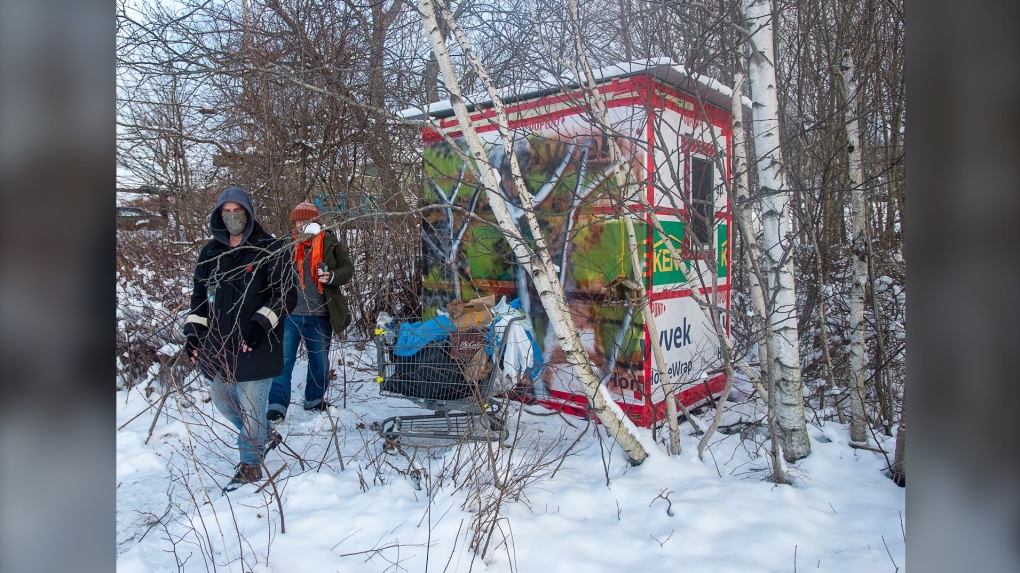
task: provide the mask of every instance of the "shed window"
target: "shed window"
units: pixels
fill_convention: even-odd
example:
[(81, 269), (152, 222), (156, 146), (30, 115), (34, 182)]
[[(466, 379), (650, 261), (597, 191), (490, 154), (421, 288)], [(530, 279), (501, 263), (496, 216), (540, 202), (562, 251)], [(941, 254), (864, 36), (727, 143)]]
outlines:
[(714, 184), (714, 170), (711, 162), (703, 158), (691, 157), (690, 162), (691, 169), (690, 176), (691, 185), (690, 224), (691, 229), (690, 238), (692, 246), (709, 244), (715, 216), (713, 196)]

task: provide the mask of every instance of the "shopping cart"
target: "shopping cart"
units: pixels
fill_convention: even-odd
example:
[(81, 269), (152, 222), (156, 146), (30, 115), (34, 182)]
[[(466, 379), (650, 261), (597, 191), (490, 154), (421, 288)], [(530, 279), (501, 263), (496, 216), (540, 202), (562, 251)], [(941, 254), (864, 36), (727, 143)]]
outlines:
[[(394, 416), (383, 421), (378, 431), (389, 441), (398, 442), (403, 438), (421, 438), (452, 441), (503, 441), (507, 439), (504, 402), (497, 397), (505, 393), (502, 366), (506, 336), (496, 345), (490, 342), (492, 334), (488, 328), (452, 332), (448, 339), (426, 345), (411, 352), (398, 346), (392, 331), (376, 329), (376, 341), (380, 395), (407, 399), (424, 409), (431, 410), (433, 414)], [(508, 326), (524, 317), (513, 317), (507, 322)], [(486, 350), (487, 344), (491, 349), (491, 356)]]

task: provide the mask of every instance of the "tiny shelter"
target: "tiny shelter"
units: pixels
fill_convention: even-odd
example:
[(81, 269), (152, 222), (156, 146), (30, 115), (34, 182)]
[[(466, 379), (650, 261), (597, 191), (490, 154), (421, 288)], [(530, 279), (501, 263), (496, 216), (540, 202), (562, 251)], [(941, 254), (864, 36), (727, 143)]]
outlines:
[[(689, 406), (720, 392), (725, 382), (714, 321), (729, 333), (731, 213), (729, 195), (731, 130), (731, 91), (714, 80), (694, 76), (667, 59), (617, 65), (597, 71), (598, 89), (606, 101), (613, 130), (604, 132), (592, 121), (579, 86), (550, 83), (505, 98), (516, 152), (543, 232), (559, 271), (573, 320), (601, 379), (619, 405), (637, 424), (647, 426), (665, 416), (664, 389), (652, 358), (651, 341), (661, 345), (677, 395)], [(566, 363), (535, 289), (498, 228), (482, 187), (468, 167), (467, 145), (449, 102), (438, 102), (425, 109), (405, 110), (404, 117), (431, 120), (423, 130), (425, 208), (422, 225), (422, 312), (425, 319), (457, 300), (467, 300), (491, 294), (517, 300), (530, 321), (546, 365), (537, 379), (525, 381), (518, 389), (522, 397), (577, 415), (588, 414), (588, 399)], [(522, 236), (531, 237), (489, 101), (482, 97), (468, 106), (474, 126), (487, 146), (489, 159), (501, 176), (500, 193), (507, 199)], [(617, 187), (606, 147), (612, 138), (622, 151), (639, 183), (628, 190)], [(622, 210), (633, 212), (643, 272), (635, 278)], [(637, 280), (645, 284), (658, 331), (646, 329), (635, 288)], [(665, 239), (654, 229), (646, 203), (651, 206), (682, 259), (671, 258)], [(717, 307), (707, 312), (690, 296), (696, 291)]]

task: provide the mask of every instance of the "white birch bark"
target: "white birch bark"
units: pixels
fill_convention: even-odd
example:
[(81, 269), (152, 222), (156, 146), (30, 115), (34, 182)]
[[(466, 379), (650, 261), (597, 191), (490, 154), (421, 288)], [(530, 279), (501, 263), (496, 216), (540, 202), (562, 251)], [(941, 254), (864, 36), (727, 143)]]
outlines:
[[(759, 252), (753, 225), (753, 218), (749, 194), (746, 142), (744, 138), (744, 125), (742, 103), (740, 99), (743, 72), (738, 72), (735, 76), (735, 85), (733, 99), (733, 137), (732, 168), (734, 173), (733, 182), (737, 222), (745, 242), (743, 251), (744, 265), (748, 273), (748, 280), (752, 302), (752, 307), (762, 328), (767, 320), (767, 313), (764, 293), (759, 278), (759, 270), (754, 263), (753, 254)], [(764, 356), (763, 352), (759, 349), (759, 356)]]
[(857, 91), (853, 77), (854, 69), (853, 60), (849, 50), (844, 48), (839, 65), (842, 74), (845, 97), (845, 108), (848, 161), (849, 191), (851, 198), (852, 239), (851, 246), (853, 263), (849, 307), (850, 342), (849, 347), (849, 378), (851, 441), (867, 443), (867, 423), (864, 406), (865, 326), (864, 322), (865, 284), (868, 279), (867, 248), (865, 209), (859, 129), (856, 111)]
[(591, 400), (594, 413), (621, 447), (631, 464), (638, 465), (646, 459), (647, 453), (636, 437), (637, 429), (613, 400), (607, 388), (601, 385), (571, 318), (564, 293), (532, 209), (532, 198), (526, 186), (514, 152), (504, 107), (484, 68), (474, 55), (456, 23), (445, 8), (443, 15), (479, 77), (485, 84), (497, 115), (497, 123), (522, 203), (522, 207), (537, 248), (533, 252), (519, 235), (506, 203), (498, 191), (498, 176), (488, 160), (484, 147), (473, 126), (448, 52), (439, 29), (434, 0), (420, 0), (419, 8), (426, 34), (439, 63), (455, 114), (479, 170), (479, 176), (494, 214), (519, 263), (525, 268), (535, 285), (565, 356), (579, 382), (584, 386)]
[(762, 201), (762, 218), (765, 254), (768, 270), (766, 277), (773, 305), (769, 316), (773, 332), (773, 354), (771, 370), (776, 389), (774, 398), (784, 457), (789, 462), (801, 459), (810, 454), (803, 400), (803, 388), (800, 365), (794, 271), (791, 251), (793, 240), (788, 186), (783, 171), (779, 132), (779, 112), (773, 41), (771, 0), (743, 0), (754, 49), (750, 60), (749, 75), (754, 114), (753, 131)]
[[(606, 104), (598, 91), (593, 72), (587, 62), (584, 47), (581, 41), (576, 1), (570, 1), (570, 6), (573, 24), (573, 38), (584, 72), (585, 82), (582, 86), (583, 93), (596, 122), (608, 136), (611, 167), (617, 186), (626, 197), (637, 197), (651, 214), (661, 235), (666, 235), (642, 193), (628, 191), (639, 183), (634, 177), (629, 164), (612, 135), (615, 131), (610, 123)], [(651, 342), (653, 361), (664, 389), (670, 440), (670, 454), (677, 455), (681, 452), (677, 409), (681, 410), (694, 428), (700, 431), (699, 424), (676, 398), (673, 384), (668, 374), (668, 369), (661, 346), (657, 338), (652, 335)], [(632, 214), (625, 210), (621, 213), (627, 230), (632, 265), (642, 299), (641, 309), (646, 328), (653, 333), (658, 331), (650, 305), (650, 298), (644, 286), (641, 263), (638, 253)], [(574, 67), (564, 62), (566, 66), (573, 71), (576, 78), (582, 77)], [(529, 4), (536, 22), (533, 4)], [(673, 251), (678, 261), (680, 256)]]
[[(747, 168), (747, 148), (742, 99), (743, 71), (737, 71), (734, 76), (734, 85), (731, 103), (732, 121), (732, 194), (734, 198), (735, 214), (734, 221), (738, 231), (744, 242), (741, 261), (748, 279), (754, 314), (753, 323), (758, 331), (759, 355), (762, 364), (771, 364), (773, 354), (772, 347), (772, 333), (765, 302), (766, 298), (761, 280), (762, 270), (753, 256), (759, 249), (754, 230), (752, 210), (749, 194), (749, 172)], [(740, 358), (728, 359), (736, 354), (731, 342), (723, 333), (720, 337), (725, 348), (727, 383), (720, 402), (724, 402), (732, 386), (735, 366), (743, 370), (766, 405), (770, 435), (779, 436), (775, 409), (771, 399), (775, 394), (773, 381), (768, 368), (761, 368), (761, 378)], [(771, 454), (774, 483), (789, 483), (783, 466), (781, 441), (775, 438), (772, 442)], [(699, 459), (720, 422), (723, 411), (720, 403), (710, 427), (699, 443)], [(738, 54), (738, 70), (744, 70), (744, 57)], [(762, 385), (763, 381), (770, 388), (767, 393)]]

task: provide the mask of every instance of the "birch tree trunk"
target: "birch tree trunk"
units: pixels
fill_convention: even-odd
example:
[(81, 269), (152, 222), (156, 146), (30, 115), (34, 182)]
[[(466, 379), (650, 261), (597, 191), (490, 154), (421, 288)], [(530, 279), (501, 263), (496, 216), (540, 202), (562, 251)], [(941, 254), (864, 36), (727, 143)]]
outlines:
[(532, 207), (532, 198), (525, 183), (514, 151), (504, 107), (500, 98), (480, 61), (475, 56), (462, 32), (444, 6), (443, 16), (472, 66), (485, 85), (497, 115), (497, 123), (526, 218), (533, 235), (536, 247), (533, 251), (522, 239), (504, 200), (498, 191), (499, 176), (488, 161), (487, 153), (473, 126), (437, 21), (436, 4), (433, 0), (420, 0), (419, 9), (424, 27), (444, 78), (450, 101), (476, 164), (487, 198), (499, 225), (518, 261), (525, 268), (535, 285), (542, 303), (554, 328), (555, 335), (574, 374), (587, 391), (596, 417), (604, 424), (610, 436), (614, 438), (634, 466), (646, 460), (647, 453), (636, 437), (637, 429), (613, 400), (607, 389), (599, 383), (598, 377), (581, 342), (576, 328), (570, 316), (565, 297)]
[(856, 110), (857, 92), (853, 78), (854, 68), (850, 50), (844, 48), (839, 65), (843, 80), (847, 139), (849, 190), (851, 197), (852, 240), (851, 245), (853, 264), (849, 305), (849, 325), (850, 333), (849, 356), (849, 380), (851, 441), (867, 443), (867, 423), (864, 405), (865, 329), (864, 318), (865, 296), (865, 283), (868, 279), (867, 247), (865, 229), (866, 222), (859, 130)]
[(774, 56), (771, 0), (743, 0), (753, 48), (749, 69), (749, 77), (754, 111), (753, 134), (757, 158), (757, 168), (761, 190), (765, 256), (768, 268), (766, 277), (773, 307), (769, 316), (773, 332), (773, 351), (771, 370), (777, 392), (773, 397), (785, 459), (790, 462), (801, 459), (810, 454), (810, 444), (807, 436), (800, 363), (794, 271), (791, 250), (793, 241), (788, 188), (783, 170), (779, 131), (779, 113)]
[[(773, 356), (772, 335), (761, 278), (762, 270), (753, 257), (760, 252), (753, 226), (747, 163), (748, 156), (743, 113), (742, 92), (743, 72), (736, 72), (734, 84), (734, 92), (731, 106), (733, 126), (732, 159), (733, 187), (736, 211), (735, 221), (743, 241), (742, 263), (747, 274), (755, 320), (753, 321), (758, 331), (760, 364), (771, 365)], [(770, 369), (766, 366), (761, 368), (761, 375), (769, 393), (761, 392), (762, 384), (751, 378), (767, 406), (769, 433), (773, 436), (771, 453), (774, 483), (789, 483), (783, 468), (780, 434), (774, 401), (776, 393)], [(743, 69), (743, 57), (739, 57), (738, 69)], [(745, 372), (750, 372), (749, 368), (745, 367)]]

